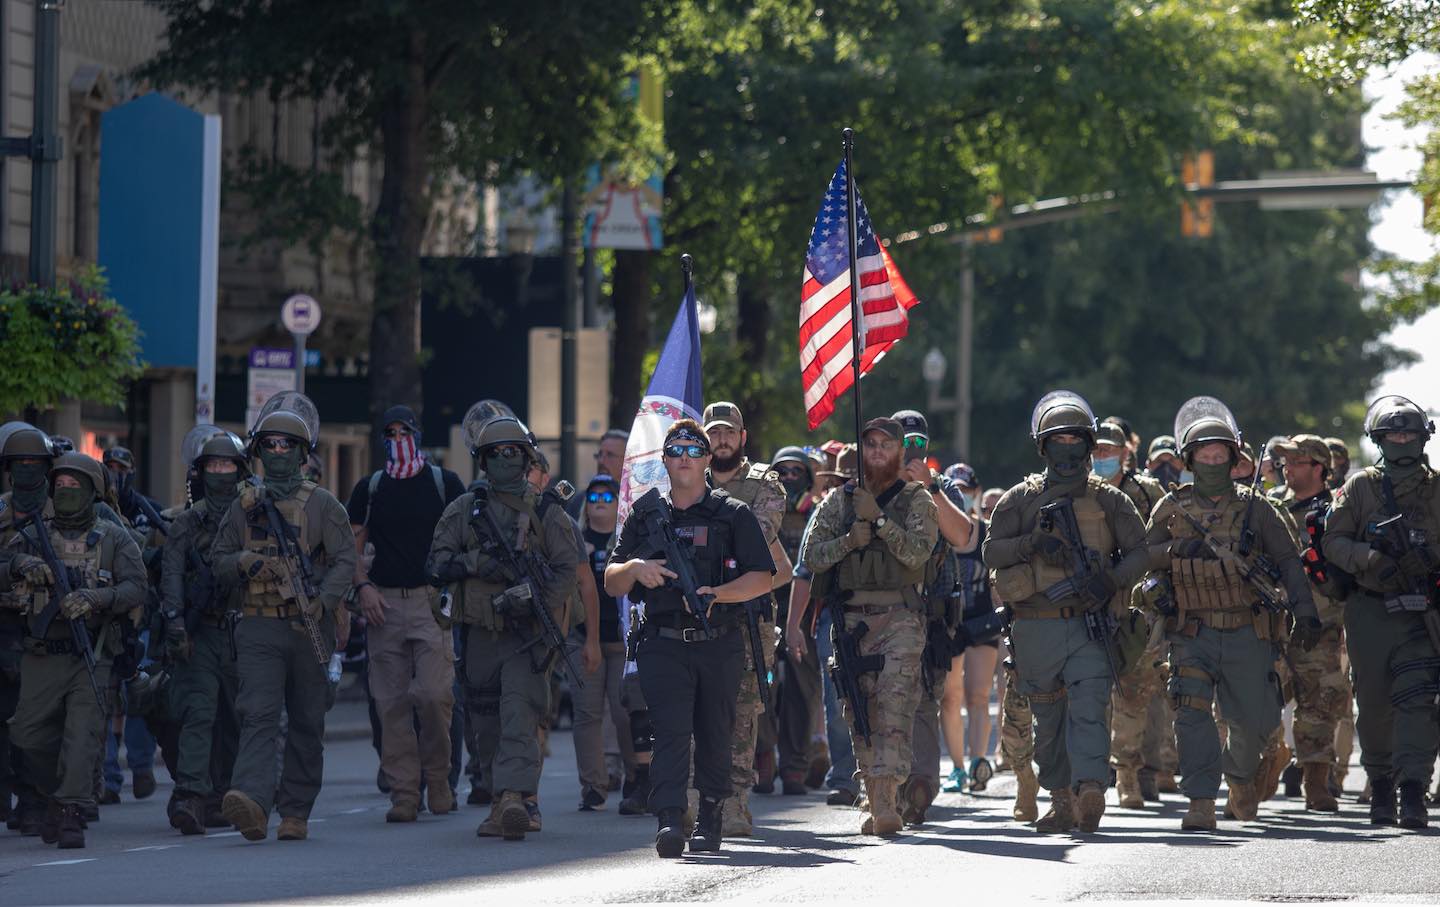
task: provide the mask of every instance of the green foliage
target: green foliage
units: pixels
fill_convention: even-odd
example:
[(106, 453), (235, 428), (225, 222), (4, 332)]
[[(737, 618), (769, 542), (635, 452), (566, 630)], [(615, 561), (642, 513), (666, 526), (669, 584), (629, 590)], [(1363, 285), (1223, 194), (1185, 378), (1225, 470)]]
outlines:
[(145, 366), (139, 359), (138, 327), (118, 303), (106, 294), (107, 284), (99, 269), (91, 265), (73, 280), (52, 288), (20, 283), (0, 290), (0, 357), (8, 364), (0, 374), (0, 411), (16, 412), (32, 406), (42, 410), (52, 408), (65, 398), (118, 406), (124, 402), (126, 385), (140, 376)]

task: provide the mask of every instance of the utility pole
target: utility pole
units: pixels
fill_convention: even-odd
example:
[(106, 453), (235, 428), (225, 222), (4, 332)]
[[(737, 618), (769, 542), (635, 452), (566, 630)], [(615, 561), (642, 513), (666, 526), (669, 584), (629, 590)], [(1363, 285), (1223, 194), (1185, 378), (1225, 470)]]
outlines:
[(42, 286), (51, 286), (55, 283), (57, 183), (58, 163), (62, 156), (62, 141), (58, 133), (58, 68), (59, 16), (64, 0), (35, 0), (34, 92), (32, 134), (26, 139), (4, 139), (2, 148), (5, 155), (29, 157), (32, 166), (31, 229), (29, 256), (29, 277), (32, 282)]
[(576, 231), (578, 201), (573, 179), (566, 179), (562, 194), (561, 239), (562, 316), (561, 337), (561, 425), (559, 477), (578, 482), (577, 420), (578, 414), (577, 396), (579, 313), (580, 300), (576, 285), (577, 261), (574, 242)]
[(956, 417), (954, 442), (956, 457), (968, 461), (972, 455), (970, 442), (971, 434), (973, 345), (974, 298), (974, 264), (973, 243), (968, 238), (960, 244), (961, 254), (960, 288), (960, 316), (957, 340), (957, 360), (955, 394)]

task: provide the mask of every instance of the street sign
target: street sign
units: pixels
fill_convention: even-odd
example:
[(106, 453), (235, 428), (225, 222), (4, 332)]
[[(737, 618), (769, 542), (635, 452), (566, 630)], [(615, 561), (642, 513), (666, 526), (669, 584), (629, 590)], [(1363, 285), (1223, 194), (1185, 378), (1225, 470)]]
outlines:
[(291, 334), (304, 336), (314, 332), (321, 320), (321, 309), (316, 299), (304, 294), (296, 294), (288, 298), (282, 306), (282, 323)]
[(252, 427), (261, 407), (277, 392), (296, 389), (297, 372), (294, 368), (295, 351), (291, 349), (257, 347), (251, 349), (249, 357), (249, 369), (247, 375), (247, 404), (245, 426), (247, 430)]

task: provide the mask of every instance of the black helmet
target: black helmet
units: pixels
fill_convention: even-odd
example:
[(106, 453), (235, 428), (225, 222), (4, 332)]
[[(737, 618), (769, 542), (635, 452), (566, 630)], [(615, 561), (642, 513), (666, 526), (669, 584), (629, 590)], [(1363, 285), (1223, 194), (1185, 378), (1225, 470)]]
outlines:
[(1434, 424), (1423, 409), (1411, 400), (1400, 395), (1387, 395), (1376, 400), (1368, 408), (1364, 423), (1364, 432), (1374, 442), (1378, 444), (1381, 435), (1391, 432), (1411, 432), (1422, 434), (1427, 442), (1434, 433)]
[(1066, 390), (1057, 390), (1044, 395), (1032, 411), (1031, 436), (1042, 455), (1045, 439), (1058, 434), (1078, 434), (1086, 439), (1087, 449), (1095, 447), (1097, 425), (1093, 410), (1085, 399), (1077, 393)]
[(815, 476), (814, 462), (801, 447), (792, 445), (780, 448), (774, 455), (771, 461), (771, 468), (776, 467), (783, 463), (797, 463), (804, 467), (812, 483)]
[(7, 460), (18, 458), (52, 458), (55, 454), (49, 438), (39, 429), (28, 423), (17, 421), (13, 421), (0, 426), (0, 458)]

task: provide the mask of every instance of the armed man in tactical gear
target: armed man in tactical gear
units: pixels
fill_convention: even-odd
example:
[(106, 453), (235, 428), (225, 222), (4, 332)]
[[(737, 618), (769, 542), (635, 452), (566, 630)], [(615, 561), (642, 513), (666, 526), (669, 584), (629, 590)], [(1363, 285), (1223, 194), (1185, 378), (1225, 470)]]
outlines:
[[(1196, 397), (1185, 403), (1175, 417), (1175, 436), (1187, 469), (1194, 473), (1194, 483), (1178, 486), (1157, 505), (1146, 534), (1150, 568), (1160, 574), (1158, 583), (1150, 586), (1147, 604), (1161, 616), (1171, 649), (1169, 690), (1176, 707), (1176, 731), (1183, 792), (1191, 801), (1181, 829), (1211, 832), (1216, 826), (1214, 807), (1222, 772), (1229, 786), (1226, 816), (1247, 822), (1255, 818), (1259, 798), (1258, 771), (1266, 744), (1280, 723), (1280, 690), (1274, 664), (1293, 613), (1296, 641), (1306, 648), (1315, 647), (1322, 628), (1294, 540), (1277, 512), (1256, 492), (1231, 480), (1231, 472), (1239, 460), (1241, 432), (1229, 408), (1213, 397)], [(1229, 731), (1226, 746), (1221, 749), (1213, 708), (1217, 701)]]
[(694, 784), (700, 795), (695, 825), (688, 844), (692, 852), (719, 851), (722, 839), (722, 804), (735, 790), (730, 776), (737, 694), (744, 665), (745, 615), (740, 605), (770, 593), (775, 568), (759, 521), (744, 503), (705, 482), (712, 461), (710, 440), (698, 423), (685, 418), (668, 427), (661, 452), (670, 487), (666, 494), (654, 488), (634, 503), (622, 527), (605, 572), (605, 590), (614, 597), (625, 595), (644, 603), (643, 619), (632, 624), (630, 641), (653, 730), (653, 758), (649, 776), (651, 810), (657, 814), (656, 851), (660, 857), (679, 857), (685, 848), (684, 809), (693, 738)]
[(493, 795), (490, 815), (477, 827), (477, 836), (521, 840), (540, 824), (533, 797), (538, 790), (541, 769), (540, 720), (549, 712), (550, 674), (564, 650), (548, 637), (538, 609), (545, 609), (556, 627), (570, 627), (565, 607), (574, 589), (579, 558), (572, 521), (550, 495), (537, 495), (525, 478), (537, 456), (529, 431), (513, 416), (500, 416), (465, 427), (472, 455), (486, 476), (446, 507), (435, 529), (426, 568), (431, 584), (441, 590), (439, 620), (462, 623), (462, 681), (468, 720), (476, 726), (477, 756)]
[(171, 827), (186, 835), (204, 835), (206, 828), (227, 825), (220, 813), (220, 799), (230, 787), (239, 741), (240, 725), (236, 709), (239, 676), (236, 664), (236, 623), (244, 602), (240, 583), (221, 584), (211, 562), (211, 547), (222, 522), (238, 495), (249, 464), (242, 439), (213, 425), (198, 425), (182, 441), (181, 454), (191, 492), (199, 492), (189, 507), (179, 512), (170, 525), (163, 549), (160, 610), (164, 623), (163, 651), (171, 675), (169, 695), (172, 717), (178, 725), (175, 789), (167, 810)]
[(20, 606), (26, 623), (19, 703), (10, 724), (12, 743), (20, 755), (19, 781), (47, 803), (39, 834), (45, 842), (68, 848), (85, 847), (83, 809), (94, 805), (93, 772), (102, 751), (102, 725), (108, 709), (109, 670), (121, 644), (120, 622), (128, 611), (144, 604), (147, 584), (139, 550), (127, 532), (111, 522), (96, 519), (95, 499), (104, 482), (104, 467), (88, 456), (71, 452), (58, 458), (49, 473), (53, 518), (42, 519), (43, 508), (30, 511), (7, 542), (8, 569), (0, 569), (0, 601), (7, 607)]
[[(312, 402), (301, 394), (286, 391), (266, 402), (252, 431), (249, 453), (260, 461), (264, 482), (245, 485), (220, 521), (210, 558), (218, 584), (243, 589), (242, 617), (235, 629), (239, 682), (236, 704), (241, 730), (231, 789), (222, 798), (223, 815), (248, 841), (264, 840), (272, 807), (282, 816), (276, 839), (301, 841), (308, 836), (308, 818), (323, 781), (323, 737), (329, 685), (326, 669), (335, 643), (335, 612), (352, 581), (356, 555), (346, 510), (329, 492), (304, 479), (301, 471), (319, 435), (319, 418)], [(277, 789), (275, 755), (281, 707), (289, 714), (283, 765)]]
[(1034, 745), (1040, 785), (1051, 792), (1051, 809), (1035, 826), (1044, 833), (1064, 833), (1077, 826), (1084, 832), (1095, 832), (1105, 810), (1104, 792), (1109, 775), (1110, 732), (1106, 713), (1117, 668), (1113, 609), (1123, 607), (1130, 587), (1144, 574), (1143, 523), (1128, 495), (1091, 473), (1090, 461), (1096, 442), (1097, 423), (1089, 404), (1075, 392), (1060, 390), (1043, 396), (1032, 413), (1031, 436), (1047, 468), (1011, 488), (997, 504), (983, 548), (995, 589), (1013, 613), (1010, 637), (1018, 693), (1028, 698), (1035, 717)]
[[(713, 447), (707, 482), (745, 504), (759, 521), (776, 570), (772, 586), (779, 589), (788, 585), (793, 575), (793, 562), (778, 538), (786, 507), (786, 492), (770, 464), (751, 462), (744, 452), (748, 438), (741, 413), (735, 404), (721, 401), (706, 406), (701, 423)], [(747, 644), (734, 721), (731, 779), (735, 790), (723, 805), (722, 833), (726, 836), (749, 836), (754, 828), (748, 801), (752, 786), (757, 784), (756, 763), (760, 764), (760, 790), (772, 790), (775, 771), (775, 723), (773, 694), (769, 706), (762, 700), (752, 652)], [(773, 596), (766, 594), (747, 606), (757, 611), (757, 629), (762, 645), (763, 671), (770, 673), (774, 668), (776, 614)]]
[(862, 834), (890, 836), (901, 832), (903, 821), (898, 808), (898, 788), (911, 772), (913, 722), (921, 695), (921, 659), (926, 639), (925, 603), (922, 593), (926, 569), (940, 535), (936, 503), (924, 484), (902, 479), (903, 426), (895, 418), (874, 418), (862, 429), (863, 483), (847, 484), (821, 501), (802, 545), (802, 562), (815, 575), (816, 595), (830, 601), (831, 614), (839, 614), (832, 631), (836, 652), (830, 663), (843, 697), (842, 708), (848, 720), (857, 763), (857, 778), (863, 782), (869, 806), (859, 828)]
[(1422, 408), (1407, 398), (1391, 395), (1376, 400), (1368, 410), (1363, 430), (1383, 455), (1379, 464), (1352, 474), (1338, 493), (1326, 526), (1321, 549), (1332, 566), (1352, 574), (1357, 588), (1346, 600), (1344, 623), (1358, 706), (1357, 725), (1362, 763), (1371, 784), (1370, 822), (1377, 825), (1396, 824), (1396, 788), (1399, 792), (1399, 825), (1419, 829), (1429, 824), (1424, 794), (1440, 741), (1437, 731), (1437, 702), (1440, 698), (1440, 620), (1436, 600), (1436, 581), (1440, 566), (1440, 481), (1425, 459), (1424, 446), (1434, 434), (1434, 425)]

